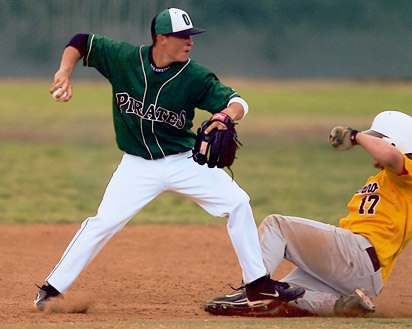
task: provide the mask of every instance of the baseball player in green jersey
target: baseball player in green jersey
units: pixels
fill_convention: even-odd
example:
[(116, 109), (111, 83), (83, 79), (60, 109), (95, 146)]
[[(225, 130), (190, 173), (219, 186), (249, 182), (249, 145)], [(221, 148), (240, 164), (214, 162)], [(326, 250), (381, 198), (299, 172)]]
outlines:
[[(261, 309), (260, 314), (269, 313), (278, 314), (362, 316), (375, 311), (374, 299), (378, 296), (394, 265), (397, 258), (412, 237), (412, 117), (404, 113), (396, 111), (384, 111), (376, 116), (369, 131), (360, 132), (347, 127), (338, 126), (332, 130), (329, 140), (337, 150), (346, 150), (357, 144), (373, 157), (375, 167), (382, 169), (375, 175), (370, 177), (355, 193), (348, 205), (349, 215), (341, 219), (338, 227), (307, 219), (275, 214), (266, 217), (259, 227), (260, 242), (266, 267), (269, 273), (273, 273), (284, 258), (295, 264), (296, 268), (280, 281), (303, 287), (306, 291), (303, 297), (289, 303), (286, 309)], [(213, 314), (240, 315), (260, 313), (247, 305), (244, 287), (234, 292), (226, 296), (213, 299), (205, 303), (205, 310)]]
[[(270, 279), (265, 268), (259, 243), (257, 230), (249, 202), (249, 197), (224, 170), (200, 165), (191, 159), (191, 153), (195, 140), (195, 134), (192, 130), (195, 108), (206, 110), (212, 114), (221, 113), (220, 117), (228, 116), (233, 120), (241, 120), (248, 112), (248, 104), (231, 88), (221, 83), (214, 73), (188, 58), (193, 44), (192, 36), (206, 31), (195, 27), (186, 11), (175, 8), (169, 8), (156, 15), (152, 21), (151, 30), (153, 46), (137, 46), (93, 34), (78, 34), (69, 43), (63, 53), (60, 68), (54, 76), (54, 82), (50, 91), (59, 101), (70, 101), (72, 94), (71, 75), (78, 61), (82, 58), (84, 66), (94, 67), (111, 83), (113, 95), (113, 118), (117, 144), (124, 154), (107, 187), (96, 215), (85, 220), (65, 251), (61, 259), (46, 279), (47, 284), (43, 285), (36, 296), (35, 305), (40, 310), (44, 310), (49, 300), (66, 292), (77, 277), (94, 258), (113, 235), (121, 229), (141, 209), (162, 192), (171, 191), (189, 197), (212, 215), (226, 218), (228, 232), (242, 269), (243, 279), (247, 284), (250, 305), (286, 302), (300, 297), (304, 292), (302, 288), (289, 286)], [(222, 122), (216, 121), (207, 129), (226, 129)]]

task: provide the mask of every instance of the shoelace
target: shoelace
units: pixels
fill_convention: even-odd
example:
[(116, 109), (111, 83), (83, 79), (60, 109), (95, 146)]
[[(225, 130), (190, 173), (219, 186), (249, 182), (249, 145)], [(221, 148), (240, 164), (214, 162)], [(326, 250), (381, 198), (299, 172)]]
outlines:
[(276, 285), (277, 285), (285, 289), (288, 289), (290, 286), (288, 283), (279, 281), (276, 281)]

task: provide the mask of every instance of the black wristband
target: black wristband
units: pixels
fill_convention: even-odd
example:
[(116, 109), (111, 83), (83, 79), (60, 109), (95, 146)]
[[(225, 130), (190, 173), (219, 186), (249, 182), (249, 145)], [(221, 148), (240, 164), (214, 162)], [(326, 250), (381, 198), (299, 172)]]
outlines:
[(356, 140), (356, 135), (357, 135), (359, 131), (357, 130), (352, 130), (350, 138), (352, 145), (356, 145), (358, 144)]

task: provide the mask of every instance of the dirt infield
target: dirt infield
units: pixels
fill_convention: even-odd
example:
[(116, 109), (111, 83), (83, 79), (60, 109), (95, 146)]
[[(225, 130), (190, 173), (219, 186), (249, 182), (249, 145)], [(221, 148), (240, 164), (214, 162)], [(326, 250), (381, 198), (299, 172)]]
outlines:
[[(1, 307), (0, 324), (13, 324), (68, 323), (79, 322), (159, 320), (200, 320), (214, 318), (202, 310), (203, 301), (229, 291), (228, 284), (237, 285), (240, 281), (240, 270), (225, 227), (221, 225), (211, 226), (148, 226), (128, 225), (114, 237), (73, 285), (63, 300), (44, 313), (38, 312), (33, 305), (33, 300), (37, 290), (35, 283), (41, 284), (57, 262), (69, 242), (80, 225), (35, 225), (8, 225), (0, 224), (0, 303)], [(410, 246), (401, 256), (382, 294), (376, 301), (378, 309), (374, 317), (411, 317), (412, 287), (410, 282), (412, 263), (412, 250)], [(277, 279), (291, 269), (292, 265), (285, 262), (275, 275)]]

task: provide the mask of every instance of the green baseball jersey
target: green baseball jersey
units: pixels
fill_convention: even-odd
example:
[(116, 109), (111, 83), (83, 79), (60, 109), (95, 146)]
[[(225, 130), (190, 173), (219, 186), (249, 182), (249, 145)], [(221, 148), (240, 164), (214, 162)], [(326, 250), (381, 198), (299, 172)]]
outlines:
[(239, 96), (233, 89), (221, 83), (214, 73), (189, 59), (185, 62), (176, 62), (168, 69), (162, 72), (158, 72), (152, 69), (150, 61), (149, 46), (135, 46), (125, 42), (116, 41), (103, 36), (89, 34), (87, 49), (83, 62), (85, 66), (95, 67), (101, 74), (109, 80), (112, 86), (113, 100), (113, 118), (117, 144), (120, 149), (127, 153), (149, 159), (158, 159), (168, 155), (186, 152), (193, 147), (196, 134), (191, 130), (196, 108), (202, 109), (214, 114), (224, 109), (231, 98)]

